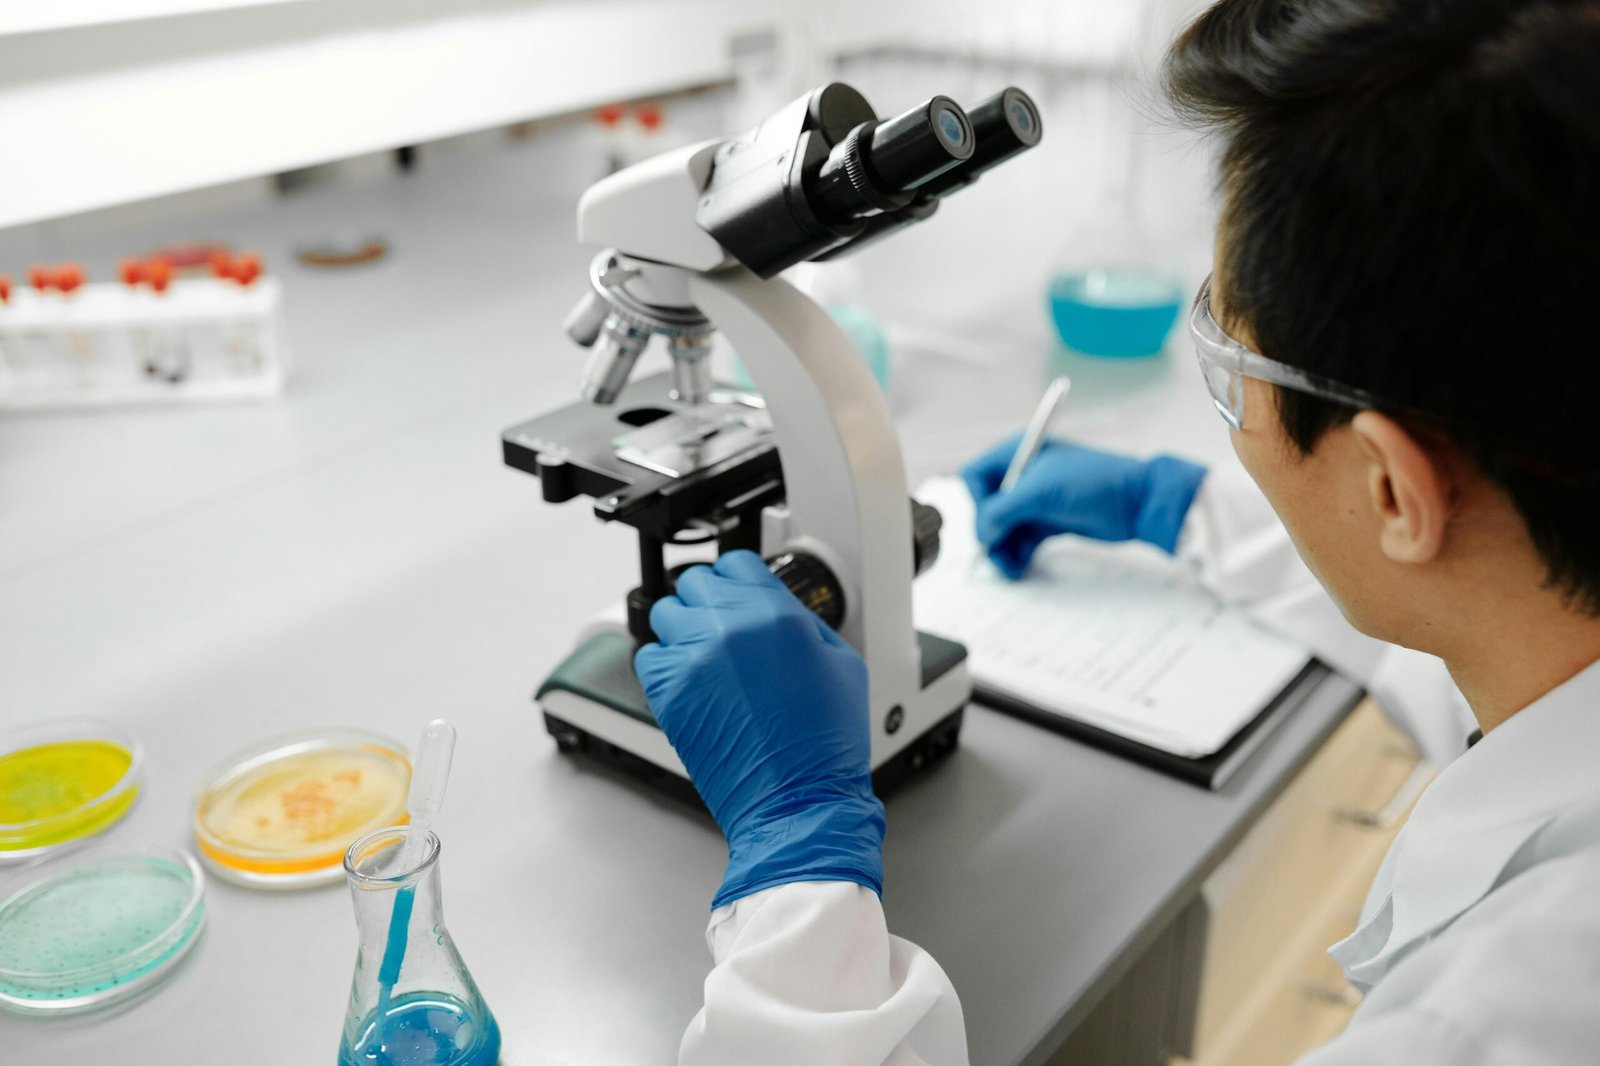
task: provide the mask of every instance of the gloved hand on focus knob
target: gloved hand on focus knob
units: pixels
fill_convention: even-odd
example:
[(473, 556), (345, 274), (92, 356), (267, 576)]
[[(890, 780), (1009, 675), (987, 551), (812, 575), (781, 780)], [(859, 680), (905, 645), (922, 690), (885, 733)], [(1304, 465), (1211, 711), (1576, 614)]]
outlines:
[(884, 810), (871, 788), (867, 665), (857, 652), (796, 599), (754, 552), (736, 551), (721, 556), (713, 567), (697, 566), (679, 576), (676, 594), (656, 603), (649, 620), (660, 641), (640, 648), (634, 662), (652, 711), (728, 841), (730, 861), (713, 909), (774, 885), (800, 881), (849, 881), (881, 893)]
[(1206, 472), (1203, 467), (1166, 455), (1144, 461), (1055, 440), (1048, 441), (1025, 469), (1013, 491), (1002, 493), (998, 490), (1021, 437), (1013, 437), (974, 461), (962, 473), (976, 505), (977, 538), (998, 568), (1008, 577), (1016, 580), (1025, 574), (1039, 546), (1049, 537), (1069, 533), (1104, 541), (1139, 540), (1173, 553), (1185, 518)]

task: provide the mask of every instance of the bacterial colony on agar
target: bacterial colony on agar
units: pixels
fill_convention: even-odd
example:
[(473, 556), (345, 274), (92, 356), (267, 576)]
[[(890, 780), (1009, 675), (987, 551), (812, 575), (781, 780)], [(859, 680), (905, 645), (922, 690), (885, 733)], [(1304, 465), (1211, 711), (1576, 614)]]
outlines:
[(208, 777), (197, 798), (194, 829), (197, 847), (210, 868), (225, 879), (253, 887), (294, 888), (339, 881), (344, 851), (355, 839), (374, 828), (405, 822), (405, 800), (411, 765), (402, 745), (387, 738), (354, 730), (329, 730), (274, 739), (230, 758)]

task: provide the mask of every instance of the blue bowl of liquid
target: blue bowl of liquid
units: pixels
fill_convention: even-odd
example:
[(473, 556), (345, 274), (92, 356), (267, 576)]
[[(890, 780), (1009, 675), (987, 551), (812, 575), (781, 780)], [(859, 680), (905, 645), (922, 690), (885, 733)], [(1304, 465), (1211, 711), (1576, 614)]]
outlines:
[(1098, 268), (1085, 271), (1057, 275), (1050, 286), (1049, 301), (1053, 322), (1063, 345), (1087, 355), (1116, 358), (1150, 357), (1160, 352), (1182, 307), (1182, 292), (1177, 282), (1168, 276), (1133, 269)]

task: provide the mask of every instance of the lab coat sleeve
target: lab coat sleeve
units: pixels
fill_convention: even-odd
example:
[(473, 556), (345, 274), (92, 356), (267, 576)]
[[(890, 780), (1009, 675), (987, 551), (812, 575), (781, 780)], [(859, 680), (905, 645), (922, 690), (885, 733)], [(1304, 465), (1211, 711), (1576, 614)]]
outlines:
[(713, 911), (707, 935), (715, 965), (705, 984), (705, 1005), (688, 1028), (680, 1048), (679, 1066), (855, 1066), (965, 1066), (968, 1060), (961, 1005), (947, 976), (928, 953), (888, 932), (879, 897), (869, 889), (845, 882), (785, 884), (747, 897)]
[(1317, 657), (1370, 690), (1389, 717), (1431, 762), (1442, 767), (1461, 753), (1475, 722), (1439, 659), (1369, 638), (1354, 628), (1303, 562), (1271, 505), (1241, 470), (1221, 466), (1209, 472), (1192, 505), (1178, 544), (1178, 554), (1221, 601), (1246, 609), (1262, 626), (1306, 645)]

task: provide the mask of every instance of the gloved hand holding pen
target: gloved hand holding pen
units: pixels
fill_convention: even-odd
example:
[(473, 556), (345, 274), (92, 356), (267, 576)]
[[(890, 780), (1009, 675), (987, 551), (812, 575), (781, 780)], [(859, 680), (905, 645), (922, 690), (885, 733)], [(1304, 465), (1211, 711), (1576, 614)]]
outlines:
[(1023, 577), (1040, 545), (1050, 537), (1069, 533), (1104, 541), (1139, 540), (1174, 553), (1184, 519), (1206, 473), (1203, 467), (1167, 455), (1145, 461), (1056, 440), (1047, 441), (1010, 491), (1001, 492), (1001, 485), (1021, 436), (1008, 439), (970, 464), (962, 473), (976, 505), (976, 537), (998, 568), (1011, 579)]

